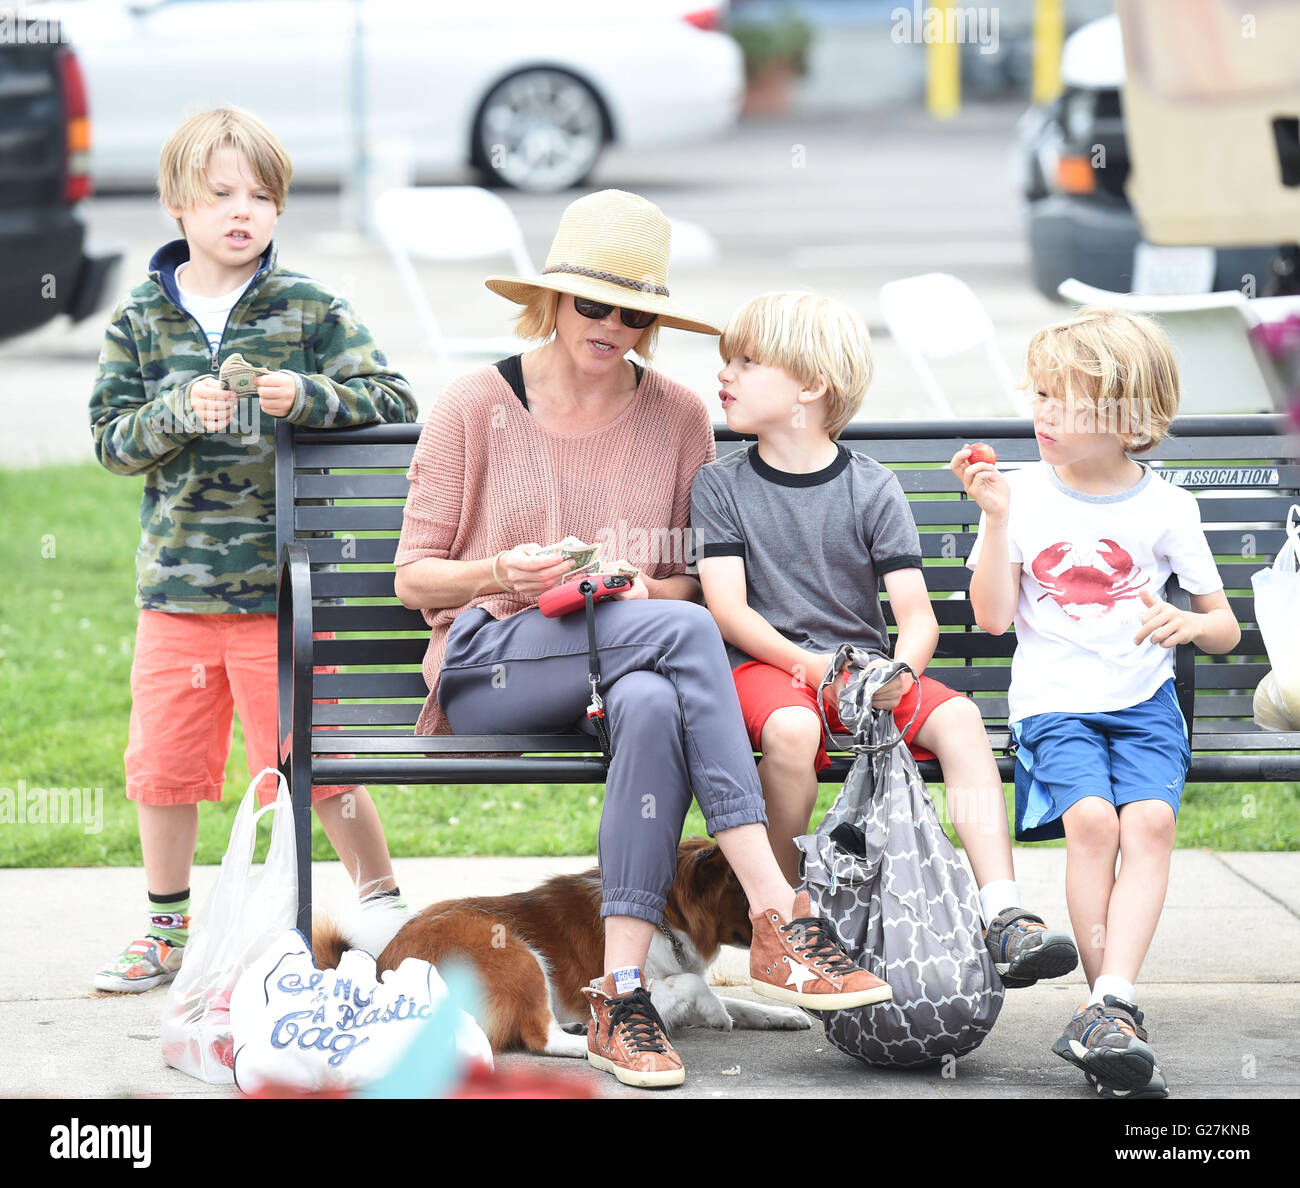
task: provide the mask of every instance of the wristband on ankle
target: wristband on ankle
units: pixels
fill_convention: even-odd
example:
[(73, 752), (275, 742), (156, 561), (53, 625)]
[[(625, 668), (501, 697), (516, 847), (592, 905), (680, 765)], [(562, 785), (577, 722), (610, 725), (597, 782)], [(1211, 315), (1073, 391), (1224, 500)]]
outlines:
[(515, 587), (508, 584), (498, 575), (498, 565), (501, 557), (506, 550), (502, 550), (496, 556), (493, 561), (492, 572), (493, 579), (504, 591), (511, 592), (517, 592)]

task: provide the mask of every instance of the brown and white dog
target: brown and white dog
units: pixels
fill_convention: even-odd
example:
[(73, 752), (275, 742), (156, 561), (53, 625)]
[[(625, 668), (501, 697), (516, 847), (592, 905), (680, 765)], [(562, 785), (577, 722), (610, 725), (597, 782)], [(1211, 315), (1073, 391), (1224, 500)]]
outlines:
[[(405, 920), (394, 936), (391, 932), (404, 917), (388, 912), (389, 930), (372, 916), (368, 927), (348, 927), (356, 943), (369, 942), (370, 951), (380, 948), (377, 971), (393, 969), (410, 956), (437, 964), (462, 957), (474, 963), (482, 983), (484, 1018), (480, 1020), (495, 1052), (518, 1048), (551, 1056), (586, 1057), (586, 1023), (591, 1011), (580, 989), (602, 971), (601, 872), (595, 870), (551, 878), (534, 890), (508, 895), (442, 901)], [(797, 1009), (715, 996), (704, 976), (723, 943), (748, 947), (753, 937), (745, 896), (720, 848), (702, 839), (692, 837), (679, 844), (676, 878), (669, 895), (663, 926), (653, 937), (643, 975), (668, 1032), (692, 1025), (724, 1030), (735, 1028), (796, 1030), (810, 1027), (809, 1018)], [(319, 968), (335, 968), (343, 950), (354, 946), (337, 925), (325, 919), (314, 928), (313, 949)]]

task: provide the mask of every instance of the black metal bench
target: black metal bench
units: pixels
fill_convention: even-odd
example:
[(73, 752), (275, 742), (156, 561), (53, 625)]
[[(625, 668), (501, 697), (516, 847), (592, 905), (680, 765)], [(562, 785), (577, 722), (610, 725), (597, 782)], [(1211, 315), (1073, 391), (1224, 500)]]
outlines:
[[(411, 733), (427, 690), (420, 670), (429, 632), (420, 613), (402, 607), (393, 593), (392, 563), (408, 485), (405, 474), (422, 426), (416, 424), (333, 431), (302, 430), (281, 422), (276, 440), (280, 764), (294, 797), (300, 884), (299, 926), (310, 936), (310, 786), (323, 784), (602, 783), (605, 772), (592, 738), (582, 734), (417, 737)], [(1192, 731), (1190, 782), (1300, 780), (1300, 733), (1267, 733), (1252, 722), (1252, 692), (1269, 668), (1254, 617), (1250, 574), (1271, 562), (1283, 540), (1287, 510), (1300, 489), (1300, 472), (1281, 416), (1181, 417), (1167, 440), (1149, 456), (1168, 478), (1197, 493), (1203, 522), (1243, 636), (1232, 656), (1211, 657), (1182, 646), (1176, 659), (1179, 700)], [(1033, 461), (1037, 455), (1030, 421), (1001, 419), (960, 422), (872, 422), (850, 425), (840, 439), (896, 470), (920, 528), (925, 574), (942, 634), (929, 673), (974, 697), (981, 709), (1003, 779), (1010, 781), (1014, 763), (1005, 719), (1014, 632), (995, 637), (975, 629), (968, 600), (968, 557), (980, 513), (945, 464), (967, 441), (988, 440), (1004, 463)], [(747, 444), (724, 426), (715, 430), (720, 454)], [(852, 757), (838, 755), (820, 779), (842, 781)], [(926, 779), (939, 779), (936, 762), (920, 764)], [(338, 632), (338, 639), (313, 641), (313, 632)], [(337, 674), (313, 673), (322, 665), (339, 665)]]

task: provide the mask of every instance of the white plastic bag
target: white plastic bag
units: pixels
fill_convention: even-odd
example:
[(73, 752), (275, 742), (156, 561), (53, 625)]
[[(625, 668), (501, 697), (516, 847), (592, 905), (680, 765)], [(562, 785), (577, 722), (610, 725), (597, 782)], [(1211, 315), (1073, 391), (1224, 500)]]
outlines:
[[(241, 975), (230, 1002), (236, 1084), (250, 1094), (268, 1085), (310, 1092), (359, 1089), (387, 1074), (427, 1024), (449, 991), (435, 967), (427, 961), (409, 957), (379, 978), (371, 954), (355, 949), (344, 951), (336, 969), (319, 970), (301, 932), (290, 928)], [(445, 1024), (454, 1027), (454, 1049), (461, 1062), (476, 1061), (493, 1068), (491, 1046), (482, 1028), (462, 1009)]]
[(1257, 686), (1253, 699), (1253, 717), (1256, 724), (1266, 730), (1283, 732), (1300, 731), (1300, 706), (1292, 696), (1290, 706), (1283, 694), (1275, 672), (1270, 670)]
[[(1272, 668), (1264, 698), (1276, 711), (1258, 724), (1277, 729), (1269, 723), (1280, 720), (1300, 723), (1300, 505), (1292, 505), (1288, 515), (1287, 540), (1280, 549), (1272, 565), (1252, 575), (1255, 613)], [(1260, 709), (1260, 696), (1257, 692), (1255, 708)]]
[[(297, 920), (297, 871), (292, 802), (286, 780), (276, 769), (266, 768), (253, 778), (238, 809), (217, 882), (196, 919), (194, 932), (186, 947), (181, 970), (169, 988), (162, 1019), (162, 1046), (165, 1063), (210, 1083), (233, 1083), (233, 1048), (229, 1014), (231, 993), (244, 970), (271, 947)], [(255, 870), (252, 861), (260, 816), (274, 813), (271, 840), (265, 863)], [(277, 800), (262, 809), (256, 809), (257, 787), (268, 772), (278, 778)]]

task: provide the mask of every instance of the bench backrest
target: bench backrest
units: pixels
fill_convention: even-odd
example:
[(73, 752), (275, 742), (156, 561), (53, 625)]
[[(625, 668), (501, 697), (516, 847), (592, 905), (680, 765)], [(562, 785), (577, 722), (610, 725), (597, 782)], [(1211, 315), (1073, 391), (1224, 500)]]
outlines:
[[(420, 668), (429, 635), (422, 616), (396, 602), (392, 566), (408, 484), (405, 475), (421, 430), (420, 424), (375, 426), (353, 430), (304, 430), (282, 423), (277, 434), (277, 557), (288, 540), (303, 542), (313, 563), (314, 630), (337, 632), (340, 638), (316, 644), (317, 664), (340, 666), (336, 674), (317, 676), (316, 696), (343, 699), (340, 704), (315, 706), (313, 723), (350, 729), (411, 731), (427, 691)], [(1169, 437), (1144, 459), (1157, 463), (1163, 476), (1197, 494), (1203, 523), (1234, 612), (1243, 627), (1241, 643), (1229, 658), (1195, 655), (1196, 725), (1220, 719), (1217, 729), (1252, 730), (1252, 691), (1269, 668), (1254, 613), (1250, 575), (1271, 562), (1284, 539), (1287, 510), (1300, 489), (1300, 469), (1282, 416), (1180, 417)], [(941, 632), (931, 672), (951, 686), (974, 694), (988, 723), (1004, 721), (1014, 632), (995, 638), (975, 628), (966, 594), (970, 575), (964, 564), (975, 538), (980, 511), (947, 468), (948, 459), (964, 444), (982, 439), (995, 447), (1001, 464), (1028, 463), (1038, 458), (1030, 420), (997, 419), (960, 422), (863, 422), (849, 425), (840, 439), (895, 470), (920, 529), (925, 574)], [(723, 426), (715, 428), (719, 454), (749, 445)]]

